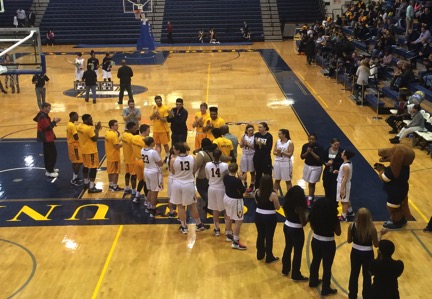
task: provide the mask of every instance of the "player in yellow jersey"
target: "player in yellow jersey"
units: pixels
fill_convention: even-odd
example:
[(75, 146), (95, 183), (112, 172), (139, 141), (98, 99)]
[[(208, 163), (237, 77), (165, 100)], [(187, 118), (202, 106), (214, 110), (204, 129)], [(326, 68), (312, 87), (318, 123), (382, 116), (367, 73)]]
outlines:
[(210, 117), (206, 118), (204, 122), (203, 132), (207, 134), (207, 138), (208, 138), (212, 141), (215, 139), (211, 131), (214, 128), (220, 128), (223, 124), (224, 126), (225, 122), (223, 118), (218, 117), (218, 108), (216, 107), (210, 107), (209, 109), (210, 113)]
[(75, 124), (79, 117), (77, 112), (70, 112), (69, 115), (69, 121), (67, 127), (67, 138), (68, 150), (69, 158), (72, 164), (73, 176), (71, 182), (72, 185), (79, 186), (80, 184), (80, 180), (78, 176), (82, 163), (81, 151), (79, 145), (77, 128)]
[[(123, 153), (125, 165), (125, 194), (131, 194), (135, 195), (136, 191), (136, 174), (134, 170), (135, 166), (135, 157), (133, 153), (133, 148), (132, 139), (137, 130), (137, 124), (134, 122), (130, 122), (126, 124), (126, 131), (122, 134)], [(132, 190), (129, 185), (131, 182)]]
[(108, 124), (109, 128), (105, 135), (105, 152), (107, 160), (107, 170), (109, 182), (109, 191), (123, 191), (124, 189), (118, 186), (118, 179), (120, 171), (120, 149), (122, 145), (119, 138), (120, 134), (118, 131), (118, 124), (117, 120), (110, 120)]
[(207, 103), (201, 103), (200, 106), (200, 112), (195, 113), (195, 118), (193, 124), (192, 122), (192, 127), (195, 128), (196, 132), (195, 141), (195, 150), (200, 149), (201, 147), (201, 143), (202, 139), (206, 137), (206, 133), (203, 132), (204, 121), (208, 118), (210, 117), (210, 115), (207, 111), (208, 107)]
[(220, 128), (212, 128), (212, 133), (215, 138), (212, 142), (217, 145), (218, 149), (222, 152), (222, 154), (226, 156), (231, 156), (233, 162), (234, 160), (234, 153), (232, 141), (222, 136)]
[(97, 142), (102, 125), (99, 121), (94, 127), (93, 123), (92, 116), (88, 114), (84, 114), (82, 117), (83, 124), (81, 124), (77, 127), (79, 144), (82, 151), (83, 169), (84, 180), (85, 186), (89, 185), (88, 193), (95, 193), (102, 192), (102, 190), (95, 187), (95, 180), (99, 163), (97, 144)]
[(167, 120), (169, 113), (169, 108), (165, 105), (162, 104), (162, 97), (158, 95), (154, 97), (155, 105), (149, 119), (153, 121), (153, 136), (155, 140), (155, 149), (161, 157), (161, 144), (164, 148), (166, 157), (165, 158), (164, 163), (166, 163), (169, 155), (169, 144), (170, 140), (169, 133), (169, 126)]
[(139, 135), (134, 135), (132, 139), (133, 154), (135, 162), (134, 172), (136, 175), (136, 180), (138, 184), (136, 192), (133, 197), (133, 203), (139, 203), (140, 199), (140, 193), (143, 188), (146, 195), (148, 191), (144, 179), (144, 164), (142, 159), (141, 152), (144, 146), (144, 140), (150, 133), (150, 126), (146, 124), (142, 124), (139, 128)]

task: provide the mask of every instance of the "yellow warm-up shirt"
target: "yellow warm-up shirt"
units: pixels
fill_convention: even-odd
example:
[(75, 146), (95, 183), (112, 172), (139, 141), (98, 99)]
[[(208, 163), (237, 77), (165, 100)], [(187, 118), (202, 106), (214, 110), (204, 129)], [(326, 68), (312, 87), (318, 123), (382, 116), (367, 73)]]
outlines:
[[(167, 132), (169, 131), (169, 127), (167, 122), (162, 121), (159, 119), (154, 119), (153, 122), (153, 132), (156, 133), (160, 133)], [(159, 112), (160, 117), (166, 118), (169, 114), (169, 109), (167, 106), (163, 105), (160, 106), (162, 107), (158, 107), (156, 104), (153, 108), (153, 111), (156, 110)]]
[(117, 145), (120, 143), (119, 138), (119, 133), (116, 131), (112, 131), (110, 130), (106, 132), (105, 137), (105, 149), (106, 157), (108, 162), (116, 162), (120, 161), (120, 148), (115, 148), (115, 145)]
[(91, 140), (91, 138), (95, 136), (95, 134), (94, 130), (95, 130), (94, 126), (90, 126), (86, 124), (80, 124), (77, 128), (79, 139), (79, 143), (83, 154), (93, 154), (98, 152), (96, 142)]
[(122, 136), (123, 151), (124, 161), (127, 164), (131, 164), (135, 163), (135, 158), (133, 153), (133, 149), (132, 140), (134, 136), (134, 135), (129, 132), (124, 132)]

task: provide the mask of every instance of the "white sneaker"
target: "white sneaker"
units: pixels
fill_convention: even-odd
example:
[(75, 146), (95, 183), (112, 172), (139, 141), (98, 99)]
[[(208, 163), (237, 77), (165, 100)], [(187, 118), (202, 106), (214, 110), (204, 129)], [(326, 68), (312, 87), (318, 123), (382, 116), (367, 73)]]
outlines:
[(54, 169), (55, 174), (56, 173), (59, 173), (59, 169)]
[(56, 178), (58, 177), (58, 173), (56, 172), (51, 172), (53, 173), (46, 172), (45, 174), (47, 177)]

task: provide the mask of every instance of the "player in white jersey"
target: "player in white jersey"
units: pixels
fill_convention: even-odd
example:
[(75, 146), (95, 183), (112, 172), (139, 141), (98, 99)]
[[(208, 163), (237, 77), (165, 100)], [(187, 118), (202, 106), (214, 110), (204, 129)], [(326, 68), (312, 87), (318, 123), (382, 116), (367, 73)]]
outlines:
[(157, 151), (153, 149), (155, 145), (154, 139), (152, 137), (148, 137), (144, 140), (145, 146), (141, 151), (141, 155), (145, 166), (144, 169), (144, 174), (145, 180), (148, 190), (147, 199), (149, 203), (147, 207), (150, 211), (150, 216), (153, 217), (156, 215), (156, 208), (158, 193), (163, 189), (162, 170), (163, 162), (159, 155)]
[(291, 182), (292, 178), (292, 157), (294, 150), (294, 145), (290, 138), (289, 130), (285, 129), (279, 129), (278, 134), (279, 140), (275, 144), (273, 152), (275, 156), (274, 172), (273, 176), (275, 180), (274, 185), (274, 190), (278, 191), (280, 188), (280, 181), (282, 180), (286, 182), (287, 192), (292, 186)]
[(171, 195), (170, 202), (177, 205), (178, 209), (178, 213), (181, 224), (179, 229), (183, 234), (187, 234), (188, 230), (186, 220), (186, 207), (189, 206), (191, 215), (194, 219), (196, 224), (196, 230), (201, 231), (207, 229), (200, 220), (196, 203), (194, 179), (194, 174), (196, 171), (195, 161), (194, 157), (187, 154), (187, 148), (184, 143), (178, 143), (174, 145), (174, 152), (177, 158), (170, 160), (170, 170), (173, 175), (173, 182), (171, 190)]
[[(250, 193), (253, 192), (254, 187), (255, 183), (255, 170), (253, 162), (253, 157), (255, 152), (254, 145), (254, 126), (249, 124), (246, 127), (245, 133), (240, 141), (240, 146), (242, 149), (242, 156), (240, 162), (240, 170), (245, 178), (244, 185), (247, 187), (246, 192)], [(251, 182), (248, 188), (247, 185), (247, 172), (250, 172), (251, 178)]]
[(228, 163), (220, 162), (221, 152), (219, 149), (214, 149), (213, 154), (214, 160), (210, 162), (207, 162), (205, 168), (206, 176), (209, 182), (208, 195), (208, 208), (213, 211), (213, 219), (215, 227), (214, 230), (214, 236), (220, 236), (219, 219), (219, 214), (225, 210), (224, 203), (225, 188), (223, 178), (228, 172)]
[(341, 157), (344, 161), (340, 168), (338, 172), (337, 183), (337, 201), (342, 203), (342, 212), (339, 218), (342, 221), (347, 221), (347, 216), (353, 216), (354, 214), (351, 204), (350, 197), (351, 186), (352, 170), (352, 165), (350, 159), (354, 156), (354, 152), (348, 150), (344, 150), (341, 155)]
[[(168, 198), (171, 198), (172, 194), (173, 176), (172, 172), (170, 171), (169, 171), (167, 183), (168, 187)], [(175, 206), (170, 200), (168, 204), (169, 210), (168, 217), (172, 219), (175, 218), (177, 218), (177, 213), (175, 210)], [(170, 150), (169, 149), (168, 165), (170, 165), (171, 160), (175, 159), (176, 157), (172, 146)]]
[(82, 58), (82, 53), (78, 52), (76, 55), (75, 62), (74, 60), (75, 70), (75, 80), (77, 81), (81, 81), (84, 73), (84, 58)]

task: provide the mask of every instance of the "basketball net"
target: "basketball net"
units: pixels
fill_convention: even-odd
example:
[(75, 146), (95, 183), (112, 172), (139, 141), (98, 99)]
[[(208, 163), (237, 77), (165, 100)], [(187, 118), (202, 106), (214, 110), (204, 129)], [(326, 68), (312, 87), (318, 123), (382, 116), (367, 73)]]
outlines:
[(134, 7), (135, 5), (134, 11), (135, 19), (137, 20), (141, 20), (145, 19), (145, 13), (143, 13), (143, 5), (141, 4), (135, 4)]

